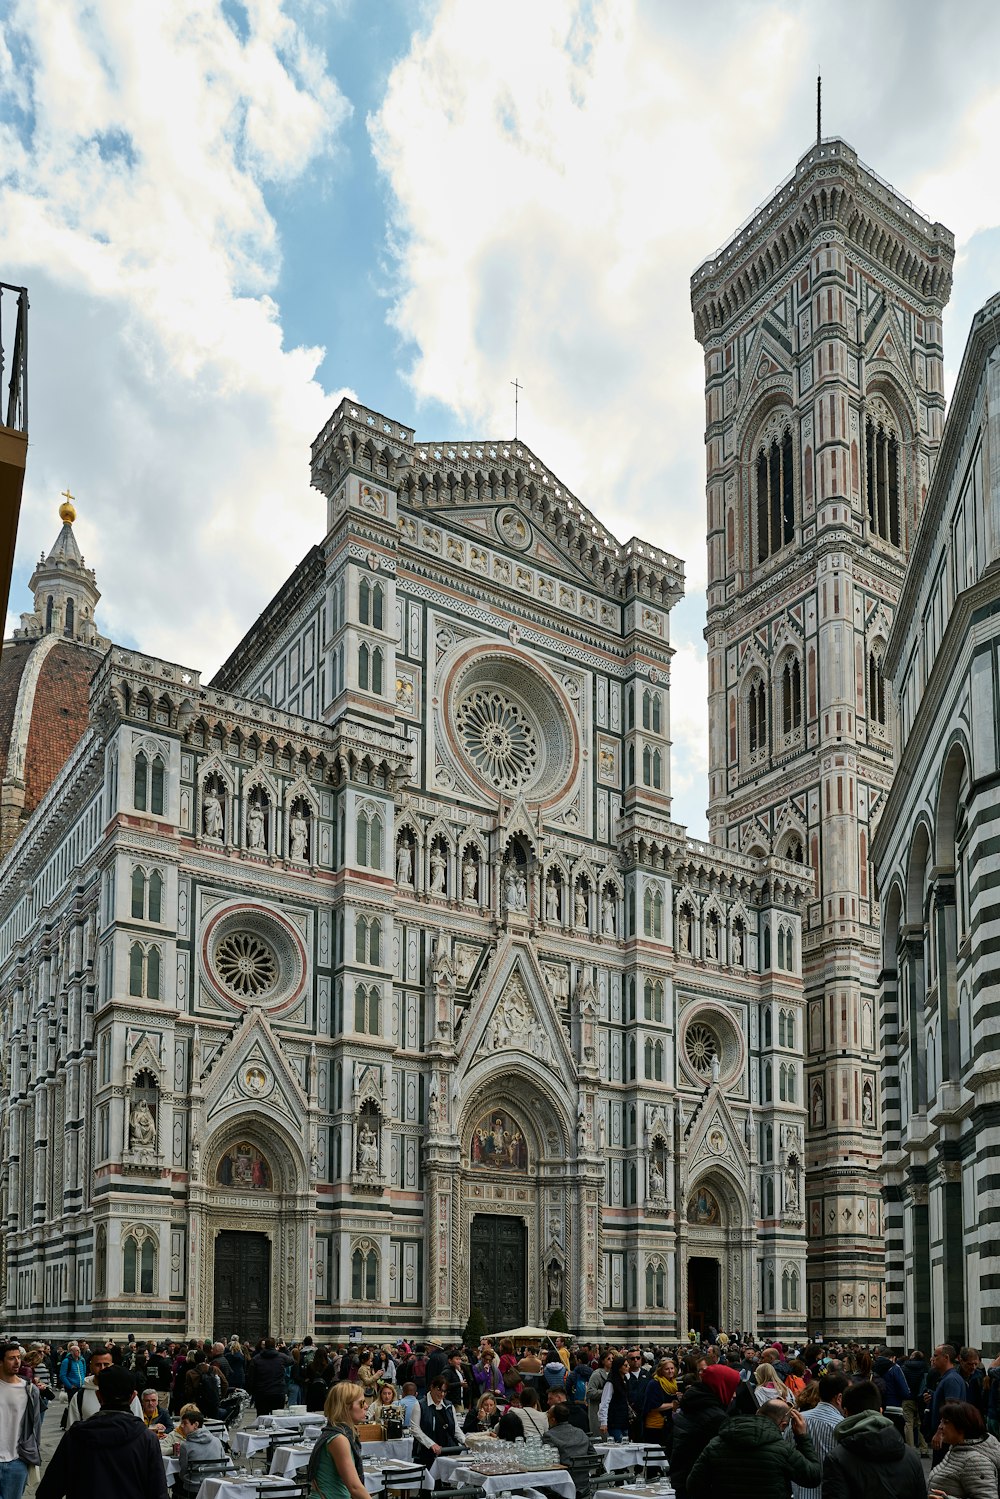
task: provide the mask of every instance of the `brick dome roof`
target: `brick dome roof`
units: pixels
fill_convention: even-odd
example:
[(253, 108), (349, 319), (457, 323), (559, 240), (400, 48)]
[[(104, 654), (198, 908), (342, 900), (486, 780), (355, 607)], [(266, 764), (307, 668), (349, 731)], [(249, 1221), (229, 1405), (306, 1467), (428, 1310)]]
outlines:
[(30, 815), (52, 784), (87, 727), (89, 684), (104, 652), (51, 635), (35, 640), (6, 641), (0, 654), (0, 856), (7, 851), (17, 834), (19, 824)]

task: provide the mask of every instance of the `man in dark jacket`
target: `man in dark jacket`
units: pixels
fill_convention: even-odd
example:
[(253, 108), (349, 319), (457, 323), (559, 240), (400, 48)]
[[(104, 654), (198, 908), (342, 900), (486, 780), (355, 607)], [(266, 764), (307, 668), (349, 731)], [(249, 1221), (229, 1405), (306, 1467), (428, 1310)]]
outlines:
[(285, 1371), (290, 1362), (289, 1357), (277, 1350), (274, 1338), (265, 1338), (263, 1348), (252, 1358), (248, 1371), (248, 1385), (258, 1416), (271, 1414), (276, 1409), (283, 1409), (286, 1401)]
[(904, 1438), (910, 1446), (916, 1447), (925, 1452), (929, 1449), (921, 1429), (921, 1417), (922, 1413), (921, 1392), (922, 1383), (928, 1372), (929, 1366), (921, 1351), (915, 1349), (910, 1351), (909, 1357), (900, 1365), (908, 1387), (908, 1397), (903, 1401), (904, 1424)]
[(129, 1409), (135, 1394), (134, 1375), (120, 1365), (103, 1369), (96, 1380), (100, 1409), (96, 1414), (67, 1428), (37, 1488), (36, 1499), (91, 1499), (102, 1494), (118, 1499), (169, 1499), (159, 1440)]
[[(686, 1493), (693, 1499), (719, 1499), (720, 1495), (752, 1494), (755, 1499), (789, 1499), (791, 1481), (811, 1488), (820, 1482), (822, 1469), (807, 1433), (802, 1414), (779, 1399), (766, 1401), (756, 1416), (739, 1416), (730, 1418), (697, 1459), (689, 1475)], [(784, 1428), (791, 1421), (795, 1446), (784, 1440)]]
[(834, 1445), (823, 1463), (822, 1499), (884, 1499), (888, 1493), (896, 1499), (926, 1499), (927, 1487), (921, 1459), (915, 1450), (906, 1446), (902, 1436), (889, 1419), (880, 1413), (880, 1394), (874, 1382), (866, 1381), (849, 1387), (841, 1397), (845, 1420), (836, 1428)]
[(702, 1382), (693, 1385), (682, 1394), (673, 1416), (673, 1433), (669, 1471), (678, 1499), (685, 1499), (688, 1476), (696, 1461), (708, 1444), (718, 1433), (726, 1418), (726, 1413), (715, 1390)]

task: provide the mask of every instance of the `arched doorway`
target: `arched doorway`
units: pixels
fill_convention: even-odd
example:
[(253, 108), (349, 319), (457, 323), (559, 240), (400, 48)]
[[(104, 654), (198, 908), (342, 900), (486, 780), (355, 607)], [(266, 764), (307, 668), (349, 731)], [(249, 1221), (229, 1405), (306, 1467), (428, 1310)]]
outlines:
[(235, 1332), (245, 1338), (284, 1334), (290, 1336), (312, 1326), (314, 1313), (310, 1277), (315, 1199), (304, 1160), (275, 1120), (258, 1115), (255, 1110), (242, 1113), (221, 1126), (208, 1142), (198, 1176), (191, 1186), (191, 1244), (190, 1325), (193, 1331), (227, 1339)]
[(459, 1237), (462, 1274), (457, 1309), (467, 1315), (474, 1305), (481, 1308), (491, 1331), (528, 1323), (544, 1323), (558, 1306), (573, 1320), (576, 1309), (570, 1302), (578, 1291), (578, 1278), (570, 1267), (580, 1248), (578, 1185), (567, 1181), (567, 1164), (572, 1148), (568, 1126), (553, 1098), (523, 1071), (515, 1075), (505, 1070), (481, 1085), (465, 1108), (460, 1129), (461, 1148)]
[(681, 1302), (688, 1320), (684, 1326), (697, 1332), (702, 1339), (712, 1327), (716, 1332), (749, 1328), (752, 1324), (753, 1257), (755, 1238), (748, 1211), (737, 1184), (717, 1170), (700, 1178), (688, 1195), (684, 1208), (683, 1239), (684, 1286)]

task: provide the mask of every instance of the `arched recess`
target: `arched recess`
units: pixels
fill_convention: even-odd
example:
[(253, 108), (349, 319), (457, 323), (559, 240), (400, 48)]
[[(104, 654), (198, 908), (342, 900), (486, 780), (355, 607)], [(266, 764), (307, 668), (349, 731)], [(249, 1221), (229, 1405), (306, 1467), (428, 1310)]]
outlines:
[(790, 389), (773, 387), (760, 398), (741, 424), (742, 430), (739, 441), (743, 489), (741, 515), (743, 532), (740, 548), (745, 567), (759, 569), (794, 540), (794, 528), (801, 509), (801, 464), (796, 421), (793, 412), (793, 396)]
[(908, 926), (922, 926), (924, 921), (929, 869), (929, 857), (933, 839), (931, 826), (926, 814), (922, 814), (913, 831), (907, 863), (905, 913), (905, 921)]
[[(902, 549), (907, 549), (923, 499), (916, 496), (915, 444), (916, 416), (903, 389), (882, 369), (870, 363), (861, 420), (860, 443), (863, 460), (861, 505), (869, 535), (875, 535)], [(897, 471), (899, 531), (894, 537), (890, 517), (890, 495), (891, 481), (884, 453), (879, 453), (877, 442), (873, 442), (880, 430), (895, 440)], [(873, 488), (871, 471), (873, 460), (877, 461), (880, 471)], [(879, 520), (879, 501), (883, 492), (885, 496), (884, 520)], [(873, 505), (875, 520), (872, 524)]]
[(222, 1123), (208, 1140), (205, 1151), (204, 1179), (217, 1191), (224, 1192), (227, 1188), (217, 1185), (221, 1160), (233, 1146), (244, 1141), (259, 1149), (268, 1162), (272, 1178), (271, 1194), (275, 1196), (290, 1196), (307, 1189), (309, 1181), (308, 1165), (300, 1145), (272, 1115), (266, 1115), (253, 1110), (242, 1110), (237, 1116)]
[(888, 974), (896, 974), (898, 965), (898, 945), (904, 907), (904, 893), (901, 881), (897, 877), (892, 883), (883, 900), (881, 926), (882, 954), (882, 968)]
[(968, 787), (970, 757), (964, 735), (955, 734), (946, 755), (940, 778), (935, 816), (935, 866), (944, 871), (953, 871), (956, 866), (956, 842)]

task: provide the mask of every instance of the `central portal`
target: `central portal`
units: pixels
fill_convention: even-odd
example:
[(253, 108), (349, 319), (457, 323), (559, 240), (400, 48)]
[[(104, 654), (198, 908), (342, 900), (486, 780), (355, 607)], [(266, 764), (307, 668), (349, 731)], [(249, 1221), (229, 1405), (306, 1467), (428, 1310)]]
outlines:
[(271, 1248), (269, 1237), (262, 1233), (223, 1231), (216, 1237), (214, 1273), (214, 1336), (217, 1341), (227, 1341), (234, 1333), (253, 1344), (269, 1333), (269, 1299)]
[(718, 1331), (720, 1324), (720, 1265), (718, 1260), (711, 1257), (693, 1256), (688, 1259), (687, 1272), (688, 1300), (688, 1327), (696, 1330), (703, 1341), (710, 1326)]
[(527, 1228), (521, 1219), (506, 1216), (477, 1214), (472, 1221), (470, 1237), (470, 1309), (480, 1307), (490, 1332), (521, 1326), (526, 1322)]

